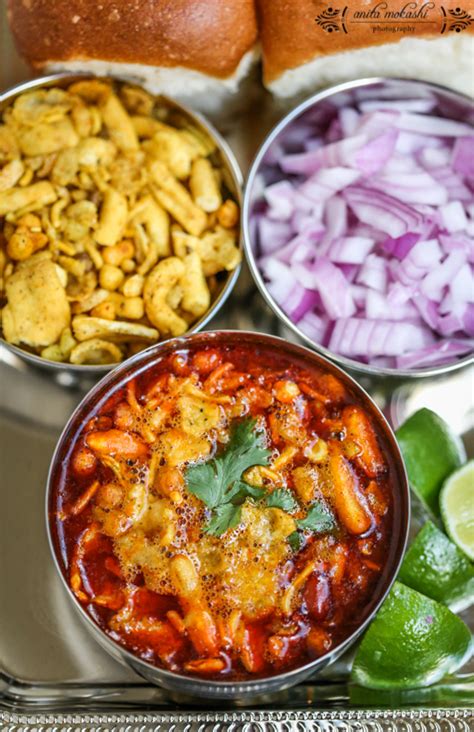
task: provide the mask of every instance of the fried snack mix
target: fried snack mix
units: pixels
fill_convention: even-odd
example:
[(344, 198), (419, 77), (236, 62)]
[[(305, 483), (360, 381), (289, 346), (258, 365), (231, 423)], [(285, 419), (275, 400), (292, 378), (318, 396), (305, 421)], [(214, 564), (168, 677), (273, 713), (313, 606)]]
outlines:
[(0, 304), (4, 339), (46, 359), (73, 364), (114, 364), (159, 340), (184, 334), (209, 308), (222, 280), (242, 261), (239, 245), (239, 208), (223, 182), (222, 163), (212, 140), (202, 131), (137, 87), (95, 79), (74, 82), (66, 88), (46, 87), (21, 94), (0, 116)]

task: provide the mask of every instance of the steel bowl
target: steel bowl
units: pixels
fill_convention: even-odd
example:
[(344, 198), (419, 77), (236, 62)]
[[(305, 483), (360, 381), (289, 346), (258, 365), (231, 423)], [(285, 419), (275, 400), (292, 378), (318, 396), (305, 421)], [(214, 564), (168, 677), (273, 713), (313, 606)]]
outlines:
[[(273, 693), (289, 687), (318, 672), (341, 655), (360, 635), (374, 616), (390, 589), (397, 575), (406, 546), (410, 517), (410, 495), (404, 463), (394, 435), (384, 416), (371, 398), (355, 380), (330, 361), (314, 351), (273, 336), (243, 331), (211, 331), (172, 339), (156, 345), (127, 360), (97, 383), (72, 414), (59, 440), (51, 462), (46, 488), (46, 526), (52, 558), (64, 587), (79, 614), (92, 635), (105, 650), (149, 681), (173, 692), (180, 698), (197, 697), (219, 699), (238, 699)], [(121, 387), (131, 378), (143, 373), (171, 352), (193, 345), (206, 346), (213, 344), (244, 344), (249, 345), (257, 351), (261, 347), (272, 350), (302, 365), (315, 366), (337, 377), (371, 415), (377, 427), (383, 450), (391, 467), (393, 478), (391, 482), (393, 514), (390, 545), (385, 566), (371, 597), (362, 611), (357, 629), (351, 635), (329, 652), (317, 659), (298, 668), (274, 676), (241, 682), (211, 681), (179, 674), (159, 668), (137, 657), (106, 635), (77, 600), (68, 583), (66, 561), (60, 550), (55, 524), (56, 514), (53, 502), (53, 488), (76, 434), (87, 419), (107, 401), (113, 392)]]
[(469, 97), (436, 84), (414, 80), (375, 77), (357, 80), (345, 83), (320, 91), (294, 108), (273, 128), (260, 148), (252, 164), (245, 188), (242, 215), (245, 254), (253, 277), (264, 299), (277, 316), (284, 327), (282, 332), (291, 334), (317, 351), (359, 376), (382, 377), (386, 380), (405, 380), (441, 376), (474, 363), (474, 356), (470, 355), (443, 365), (409, 370), (377, 367), (357, 361), (331, 351), (307, 336), (288, 316), (270, 294), (257, 264), (258, 252), (251, 225), (251, 214), (262, 199), (262, 182), (266, 163), (273, 150), (278, 148), (278, 143), (296, 121), (308, 110), (319, 109), (328, 125), (340, 106), (364, 100), (435, 97), (439, 113), (446, 117), (474, 124), (474, 104)]
[[(187, 119), (214, 141), (223, 164), (225, 172), (225, 183), (241, 207), (242, 204), (242, 191), (243, 179), (241, 170), (230, 147), (213, 125), (209, 123), (203, 115), (164, 95), (154, 95), (160, 105)], [(67, 373), (74, 383), (81, 377), (88, 379), (96, 379), (116, 366), (118, 364), (94, 365), (78, 365), (52, 361), (41, 357), (21, 347), (9, 343), (0, 335), (0, 345), (32, 365), (61, 374)], [(23, 93), (53, 86), (65, 87), (75, 81), (87, 79), (111, 79), (109, 77), (87, 74), (57, 73), (50, 75), (36, 78), (19, 84), (5, 91), (0, 93), (0, 113), (12, 104), (15, 98)], [(241, 269), (240, 265), (230, 273), (222, 283), (209, 309), (187, 332), (193, 333), (204, 329), (225, 303), (237, 280)], [(112, 80), (135, 86), (139, 86), (127, 78), (114, 76)]]

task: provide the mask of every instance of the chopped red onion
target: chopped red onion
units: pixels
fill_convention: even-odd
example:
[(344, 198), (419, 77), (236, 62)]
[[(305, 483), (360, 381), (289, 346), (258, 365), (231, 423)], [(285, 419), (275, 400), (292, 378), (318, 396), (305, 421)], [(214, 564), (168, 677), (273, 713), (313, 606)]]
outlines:
[(416, 243), (420, 240), (421, 235), (417, 233), (410, 232), (400, 237), (394, 239), (389, 237), (382, 242), (381, 247), (385, 252), (399, 260), (403, 260), (408, 254)]
[(377, 189), (383, 191), (405, 203), (414, 204), (443, 205), (447, 203), (448, 197), (446, 189), (427, 173), (422, 171), (413, 173), (394, 173), (383, 175), (372, 180), (371, 185)]
[(474, 337), (474, 304), (469, 302), (463, 316), (463, 329), (470, 337)]
[(353, 163), (357, 169), (361, 170), (365, 176), (373, 175), (382, 169), (390, 159), (394, 151), (398, 136), (398, 132), (392, 128), (368, 142), (353, 155)]
[(353, 108), (349, 107), (343, 107), (339, 112), (338, 117), (342, 133), (346, 138), (354, 135), (356, 130), (359, 123), (360, 116), (358, 112)]
[(361, 112), (374, 112), (378, 110), (393, 110), (399, 112), (416, 112), (427, 113), (432, 111), (436, 105), (436, 101), (431, 97), (428, 98), (393, 100), (382, 101), (378, 100), (369, 100), (360, 102), (358, 106)]
[(334, 167), (318, 171), (300, 186), (300, 190), (303, 195), (313, 201), (319, 202), (321, 201), (325, 202), (336, 193), (355, 182), (360, 176), (359, 172), (348, 168), (340, 167)]
[(287, 222), (271, 220), (265, 216), (261, 216), (258, 221), (258, 236), (262, 253), (266, 255), (275, 252), (287, 243), (291, 236), (291, 227)]
[(323, 306), (328, 316), (332, 319), (343, 317), (349, 317), (354, 314), (356, 309), (352, 299), (349, 285), (340, 270), (327, 259), (321, 258), (311, 267), (311, 274), (313, 283), (313, 288), (319, 291), (322, 300)]
[(293, 185), (288, 181), (283, 180), (266, 187), (264, 194), (265, 198), (269, 205), (269, 209), (266, 215), (270, 218), (280, 220), (288, 220), (292, 215), (294, 208), (292, 201), (294, 190)]
[(422, 318), (432, 330), (436, 330), (438, 323), (439, 314), (438, 311), (438, 304), (421, 294), (417, 293), (413, 298), (413, 302)]
[(411, 301), (400, 305), (396, 308), (392, 306), (384, 294), (372, 289), (368, 289), (365, 302), (365, 313), (368, 318), (372, 320), (393, 320), (395, 321), (409, 319), (415, 319), (420, 315)]
[(324, 103), (306, 112), (286, 130), (266, 157), (255, 189), (256, 203), (250, 221), (251, 238), (257, 242), (258, 262), (271, 296), (308, 337), (336, 353), (380, 367), (396, 369), (426, 368), (461, 358), (473, 350), (474, 324), (474, 130), (465, 123), (438, 115), (436, 97), (350, 101), (349, 94), (344, 104)]
[(325, 337), (329, 323), (329, 319), (317, 315), (313, 312), (307, 312), (298, 323), (298, 326), (301, 331), (315, 342), (325, 344)]
[(472, 350), (473, 344), (467, 341), (455, 340), (450, 341), (441, 341), (425, 348), (398, 356), (396, 360), (397, 367), (401, 369), (408, 369), (432, 366), (445, 363), (454, 359), (455, 357), (464, 355), (468, 353)]
[(398, 237), (410, 231), (416, 232), (421, 229), (424, 222), (423, 216), (414, 209), (393, 197), (374, 189), (360, 187), (348, 187), (343, 194), (350, 207), (360, 221), (383, 231), (391, 237)]
[(297, 281), (281, 304), (282, 309), (287, 313), (293, 322), (298, 323), (299, 321), (307, 312), (312, 310), (318, 301), (318, 293), (306, 289)]
[[(474, 279), (472, 267), (468, 263), (464, 263), (457, 273), (449, 283), (449, 294), (445, 299), (450, 298), (450, 302), (451, 308), (444, 311), (447, 312), (455, 306), (456, 302), (474, 302)], [(440, 312), (443, 312), (443, 301), (440, 306)]]
[(449, 253), (455, 250), (459, 250), (463, 251), (467, 259), (470, 263), (474, 263), (474, 238), (470, 238), (462, 234), (446, 235), (440, 234), (439, 240), (445, 252)]
[(330, 349), (348, 356), (358, 357), (366, 355), (370, 357), (377, 356), (398, 356), (408, 351), (418, 349), (430, 344), (435, 340), (429, 328), (409, 323), (405, 323), (389, 321), (348, 318), (336, 320), (329, 344)]
[(437, 168), (442, 168), (449, 165), (451, 161), (452, 151), (448, 148), (441, 148), (423, 147), (418, 153), (417, 158), (421, 164), (423, 166), (430, 171)]
[(463, 252), (457, 250), (450, 253), (446, 259), (424, 277), (421, 283), (420, 288), (421, 293), (433, 300), (440, 302), (442, 298), (444, 289), (456, 275), (466, 261)]
[(462, 231), (466, 229), (468, 221), (463, 207), (460, 201), (452, 201), (440, 207), (440, 213), (441, 219), (444, 229), (451, 233)]
[(329, 259), (334, 262), (341, 264), (362, 264), (366, 257), (372, 249), (375, 243), (373, 239), (362, 237), (343, 237), (335, 239), (329, 251)]
[(443, 252), (437, 241), (433, 239), (426, 241), (421, 241), (414, 245), (406, 256), (398, 266), (398, 278), (403, 284), (410, 285), (413, 280), (421, 280), (426, 274), (440, 263), (443, 256)]
[(472, 129), (469, 125), (446, 118), (412, 113), (401, 113), (395, 121), (395, 127), (402, 130), (413, 132), (424, 135), (428, 135), (436, 137), (463, 137), (472, 135)]
[(364, 284), (368, 287), (382, 292), (386, 292), (388, 274), (387, 269), (386, 260), (374, 254), (371, 254), (366, 257), (356, 281), (360, 284)]
[(474, 177), (474, 134), (470, 136), (462, 137), (457, 139), (454, 146), (452, 157), (452, 166), (455, 171), (466, 177), (473, 179)]
[(435, 149), (443, 147), (444, 143), (441, 139), (412, 132), (405, 132), (401, 131), (397, 140), (396, 151), (407, 155), (421, 152), (425, 148), (430, 149), (434, 148)]

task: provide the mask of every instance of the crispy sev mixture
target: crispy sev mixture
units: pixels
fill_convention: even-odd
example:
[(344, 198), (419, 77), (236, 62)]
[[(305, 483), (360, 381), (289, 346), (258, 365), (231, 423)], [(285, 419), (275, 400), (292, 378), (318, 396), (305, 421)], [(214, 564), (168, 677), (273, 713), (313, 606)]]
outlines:
[(76, 597), (109, 636), (145, 660), (170, 670), (213, 678), (243, 679), (278, 673), (322, 655), (352, 633), (370, 599), (387, 557), (393, 510), (390, 487), (391, 469), (368, 413), (333, 375), (290, 362), (275, 350), (256, 350), (247, 345), (185, 349), (165, 357), (141, 376), (133, 378), (90, 415), (60, 458), (51, 505), (53, 532), (67, 579)]
[(78, 81), (65, 88), (46, 88), (20, 94), (0, 116), (0, 298), (3, 338), (49, 360), (79, 364), (116, 363), (162, 338), (181, 335), (209, 309), (229, 271), (235, 269), (242, 258), (238, 244), (239, 208), (226, 186), (222, 161), (212, 140), (180, 113), (171, 111), (140, 88), (91, 79)]

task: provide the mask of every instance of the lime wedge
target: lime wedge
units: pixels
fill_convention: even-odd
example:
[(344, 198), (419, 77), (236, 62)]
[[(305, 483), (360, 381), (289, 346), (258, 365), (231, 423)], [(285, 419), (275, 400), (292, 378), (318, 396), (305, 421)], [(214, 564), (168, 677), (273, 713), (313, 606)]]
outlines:
[(445, 483), (440, 494), (440, 504), (442, 519), (448, 534), (457, 545), (470, 559), (474, 562), (474, 459), (450, 476)]
[(431, 598), (449, 606), (453, 612), (460, 612), (466, 608), (474, 602), (474, 567), (461, 550), (441, 531), (431, 522), (427, 522), (415, 538), (406, 555), (397, 578), (406, 585)]
[(431, 410), (424, 408), (415, 413), (397, 430), (396, 434), (405, 462), (410, 483), (416, 493), (435, 515), (439, 517), (439, 493), (445, 479), (454, 471), (461, 466), (466, 459), (464, 447), (458, 436), (454, 434), (445, 421)]
[(364, 636), (356, 654), (350, 679), (357, 684), (377, 689), (403, 689), (421, 687), (435, 683), (447, 674), (455, 672), (468, 658), (472, 651), (471, 633), (464, 622), (443, 605), (396, 581), (379, 612)]

